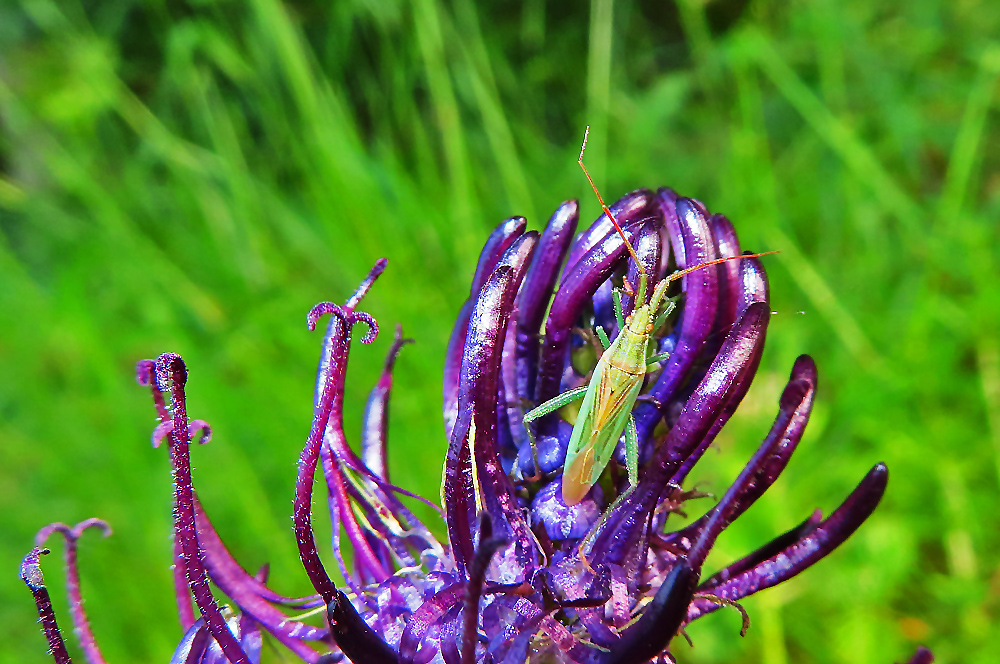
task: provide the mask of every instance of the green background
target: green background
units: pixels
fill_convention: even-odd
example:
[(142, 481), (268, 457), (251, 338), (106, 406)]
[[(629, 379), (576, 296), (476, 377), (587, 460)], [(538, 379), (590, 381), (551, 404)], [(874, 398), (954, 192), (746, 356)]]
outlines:
[[(581, 197), (585, 225), (598, 208), (575, 162), (584, 125), (593, 127), (588, 162), (608, 199), (640, 186), (668, 185), (733, 219), (746, 249), (782, 251), (768, 259), (773, 311), (767, 349), (753, 389), (697, 475), (700, 488), (721, 494), (765, 435), (794, 357), (812, 353), (822, 377), (812, 424), (784, 476), (720, 541), (712, 566), (740, 556), (820, 508), (830, 512), (877, 460), (887, 462), (891, 476), (887, 496), (870, 521), (840, 550), (794, 581), (745, 601), (754, 625), (741, 641), (736, 612), (722, 611), (688, 630), (696, 646), (675, 645), (680, 662), (889, 662), (906, 660), (919, 642), (931, 645), (943, 662), (994, 662), (1000, 605), (1000, 298), (998, 282), (1000, 3), (971, 1), (647, 2), (299, 1), (121, 0), (114, 2), (9, 1), (0, 4), (0, 574), (0, 662), (48, 662), (17, 565), (39, 526), (100, 515), (113, 524), (112, 538), (88, 534), (80, 546), (84, 591), (97, 637), (110, 662), (166, 661), (179, 637), (169, 580), (170, 483), (166, 451), (148, 446), (154, 416), (148, 392), (133, 383), (134, 361), (169, 350), (182, 353), (190, 369), (189, 414), (212, 422), (216, 438), (194, 452), (196, 486), (221, 532), (248, 569), (270, 561), (274, 587), (290, 594), (307, 592), (289, 527), (295, 463), (310, 421), (312, 380), (321, 335), (304, 331), (305, 312), (318, 300), (344, 301), (378, 256), (390, 265), (361, 308), (378, 317), (384, 333), (372, 347), (356, 346), (348, 376), (347, 431), (357, 432), (362, 402), (376, 379), (396, 321), (417, 341), (399, 360), (390, 434), (392, 478), (400, 485), (436, 498), (444, 449), (440, 388), (443, 348), (487, 232), (507, 215), (524, 214), (537, 229), (564, 198)], [(74, 654), (58, 559), (46, 560), (47, 576)]]

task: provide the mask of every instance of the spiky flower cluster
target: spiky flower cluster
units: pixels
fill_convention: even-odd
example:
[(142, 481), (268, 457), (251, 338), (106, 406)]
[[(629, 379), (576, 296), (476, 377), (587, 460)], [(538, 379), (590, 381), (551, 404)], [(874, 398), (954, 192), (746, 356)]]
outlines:
[[(755, 552), (703, 580), (702, 566), (718, 535), (775, 481), (801, 438), (816, 392), (816, 369), (810, 357), (799, 357), (780, 399), (775, 423), (730, 489), (705, 515), (679, 530), (669, 529), (670, 516), (689, 495), (683, 482), (740, 403), (760, 361), (769, 315), (766, 275), (760, 261), (750, 257), (697, 271), (682, 280), (679, 312), (655, 343), (671, 357), (648, 380), (633, 410), (639, 444), (639, 485), (623, 500), (614, 502), (627, 486), (622, 448), (592, 491), (577, 505), (564, 504), (558, 487), (572, 426), (556, 411), (537, 421), (537, 447), (532, 447), (522, 423), (525, 411), (587, 381), (594, 361), (592, 329), (601, 325), (613, 340), (619, 329), (613, 309), (613, 280), (624, 278), (635, 284), (639, 270), (606, 215), (577, 236), (578, 206), (573, 200), (559, 207), (542, 233), (526, 232), (524, 218), (510, 218), (495, 229), (486, 244), (448, 348), (444, 376), (444, 420), (449, 443), (442, 492), (447, 541), (439, 541), (399, 499), (408, 493), (390, 483), (386, 463), (386, 414), (395, 359), (405, 341), (398, 330), (381, 379), (370, 395), (358, 454), (343, 431), (344, 377), (355, 323), (367, 325), (366, 344), (379, 332), (374, 318), (355, 309), (386, 264), (381, 260), (346, 304), (320, 303), (308, 315), (310, 330), (322, 315), (330, 314), (319, 367), (312, 427), (300, 458), (294, 502), (294, 529), (301, 561), (317, 595), (287, 598), (266, 586), (266, 570), (250, 575), (230, 555), (197, 499), (190, 480), (189, 440), (209, 438), (208, 424), (187, 418), (185, 363), (174, 353), (138, 363), (139, 382), (150, 387), (161, 422), (152, 437), (168, 441), (174, 478), (174, 567), (178, 611), (185, 634), (170, 662), (258, 662), (262, 632), (269, 633), (305, 662), (406, 663), (536, 662), (637, 663), (670, 658), (669, 643), (683, 626), (727, 604), (793, 577), (837, 547), (871, 514), (886, 488), (887, 468), (876, 464), (839, 508), (824, 520), (819, 512)], [(673, 270), (741, 253), (735, 232), (725, 216), (709, 215), (702, 204), (663, 189), (630, 193), (611, 207), (654, 283)], [(312, 527), (312, 491), (317, 468), (322, 468), (333, 531), (332, 553), (347, 585), (337, 587), (322, 563)], [(37, 548), (25, 558), (21, 573), (36, 597), (56, 662), (69, 662), (41, 577)], [(56, 525), (40, 532), (38, 546), (54, 528), (66, 534), (73, 616), (90, 662), (103, 662), (87, 626), (75, 580), (75, 542), (86, 523), (74, 529)], [(327, 621), (319, 627), (290, 617), (278, 607), (324, 607)], [(219, 611), (209, 580), (239, 612)], [(345, 535), (354, 556), (349, 566), (341, 552)], [(635, 304), (625, 296), (625, 314)]]

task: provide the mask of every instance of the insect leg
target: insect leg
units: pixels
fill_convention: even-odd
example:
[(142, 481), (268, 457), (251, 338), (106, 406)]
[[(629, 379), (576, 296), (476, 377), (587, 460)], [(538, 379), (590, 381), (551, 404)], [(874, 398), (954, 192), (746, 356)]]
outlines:
[(674, 298), (665, 299), (664, 309), (656, 316), (653, 329), (656, 330), (660, 328), (665, 323), (667, 319), (676, 307), (676, 302)]
[(602, 327), (598, 325), (595, 329), (598, 337), (600, 340), (604, 348), (604, 350), (608, 350), (611, 346), (611, 342), (608, 337), (606, 332)]
[(538, 462), (536, 437), (529, 424), (542, 416), (549, 414), (574, 401), (581, 398), (586, 394), (588, 386), (582, 386), (567, 391), (547, 401), (526, 413), (523, 419), (523, 424), (530, 440), (535, 467), (535, 477), (525, 479), (533, 481), (540, 479), (542, 473)]
[(624, 329), (625, 326), (622, 308), (622, 299), (621, 292), (617, 289), (613, 291), (613, 301), (616, 320), (620, 330)]
[(663, 352), (651, 356), (647, 358), (646, 365), (646, 371), (652, 371), (658, 368), (658, 363), (669, 358), (671, 354), (670, 352)]
[(625, 430), (626, 454), (626, 464), (629, 482), (629, 488), (623, 496), (628, 495), (638, 483), (638, 442), (636, 426), (634, 421), (634, 417), (630, 415)]

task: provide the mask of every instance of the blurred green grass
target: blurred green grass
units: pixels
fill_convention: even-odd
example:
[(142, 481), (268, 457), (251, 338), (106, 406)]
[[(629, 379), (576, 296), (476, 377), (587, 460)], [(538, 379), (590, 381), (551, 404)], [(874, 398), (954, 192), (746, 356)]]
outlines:
[[(47, 662), (30, 597), (14, 570), (43, 524), (101, 515), (116, 529), (108, 540), (88, 535), (80, 546), (84, 592), (98, 639), (110, 662), (165, 660), (178, 639), (168, 571), (170, 486), (166, 454), (147, 445), (154, 418), (148, 394), (131, 379), (135, 360), (171, 350), (183, 353), (190, 369), (189, 412), (213, 423), (215, 440), (195, 451), (196, 485), (217, 526), (248, 569), (270, 561), (275, 586), (288, 594), (305, 593), (289, 521), (295, 461), (307, 431), (319, 335), (304, 332), (304, 313), (319, 300), (343, 301), (378, 256), (390, 266), (364, 303), (388, 331), (397, 320), (416, 341), (398, 362), (390, 436), (393, 481), (436, 498), (445, 443), (439, 411), (442, 351), (486, 233), (504, 217), (521, 213), (537, 229), (561, 200), (579, 196), (587, 220), (598, 211), (574, 160), (585, 123), (593, 126), (588, 162), (608, 198), (640, 186), (669, 185), (733, 219), (746, 249), (783, 251), (768, 260), (774, 315), (758, 380), (699, 477), (706, 489), (721, 492), (765, 434), (793, 357), (808, 351), (821, 369), (819, 400), (805, 441), (779, 484), (722, 539), (716, 562), (739, 556), (820, 508), (832, 510), (876, 460), (888, 462), (889, 493), (871, 520), (840, 551), (796, 580), (745, 602), (755, 625), (740, 641), (736, 616), (725, 611), (690, 628), (696, 647), (676, 646), (682, 662), (894, 662), (926, 642), (943, 661), (994, 662), (1000, 600), (1000, 295), (998, 283), (1000, 4), (979, 2), (618, 2), (336, 2), (125, 0), (113, 3), (25, 0), (0, 5), (0, 558), (0, 662)], [(392, 334), (351, 355), (347, 426), (354, 432)], [(57, 561), (46, 564), (63, 627), (70, 631)]]

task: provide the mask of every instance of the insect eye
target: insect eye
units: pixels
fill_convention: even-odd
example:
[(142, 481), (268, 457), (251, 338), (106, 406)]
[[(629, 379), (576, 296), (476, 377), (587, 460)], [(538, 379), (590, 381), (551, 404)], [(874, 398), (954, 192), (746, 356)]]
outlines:
[(626, 316), (625, 320), (625, 324), (628, 325), (630, 324), (632, 319), (632, 315), (630, 314)]
[(651, 322), (647, 324), (646, 331), (647, 334), (652, 333), (654, 326), (652, 322)]

